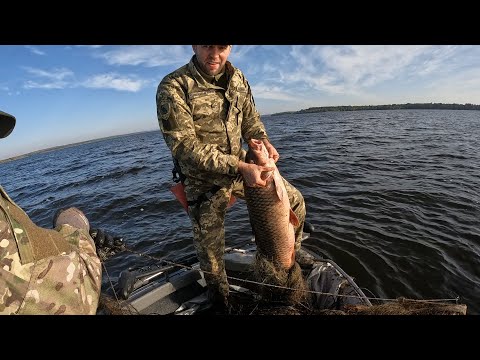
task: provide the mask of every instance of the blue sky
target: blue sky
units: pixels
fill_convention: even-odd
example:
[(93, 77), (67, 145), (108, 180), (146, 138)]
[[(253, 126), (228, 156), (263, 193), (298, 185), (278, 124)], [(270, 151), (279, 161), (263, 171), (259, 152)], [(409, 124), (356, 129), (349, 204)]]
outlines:
[[(49, 147), (109, 136), (141, 131), (158, 130), (155, 99), (156, 87), (164, 76), (189, 61), (193, 53), (190, 45), (71, 46), (63, 45), (0, 45), (0, 109), (17, 117), (17, 125), (11, 136), (0, 140), (0, 160)], [(252, 88), (258, 111), (263, 114), (304, 109), (312, 106), (367, 105), (431, 102), (480, 104), (480, 46), (455, 45), (234, 45), (229, 60), (244, 72)]]

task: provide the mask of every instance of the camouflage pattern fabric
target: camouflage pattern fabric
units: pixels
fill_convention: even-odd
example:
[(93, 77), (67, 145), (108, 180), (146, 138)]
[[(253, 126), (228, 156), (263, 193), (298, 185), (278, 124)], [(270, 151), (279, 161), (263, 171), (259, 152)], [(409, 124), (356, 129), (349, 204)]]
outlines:
[[(228, 283), (223, 258), (225, 243), (225, 234), (224, 221), (228, 203), (231, 195), (241, 199), (245, 199), (244, 192), (243, 181), (239, 175), (233, 182), (231, 186), (219, 189), (211, 198), (198, 204), (189, 206), (189, 215), (192, 222), (194, 235), (194, 245), (198, 256), (201, 269), (206, 272), (205, 279), (208, 284), (213, 284), (223, 296), (228, 297)], [(301, 193), (286, 180), (282, 178), (284, 182), (289, 198), (292, 209), (298, 217), (300, 225), (295, 230), (295, 251), (299, 250), (301, 246), (301, 242), (306, 212), (304, 199)]]
[[(69, 225), (61, 225), (56, 230), (43, 229), (34, 225), (28, 217), (6, 194), (0, 186), (0, 314), (95, 314), (97, 309), (101, 286), (101, 264), (96, 252), (94, 243), (87, 231), (74, 228)], [(44, 239), (50, 239), (53, 245), (49, 247)], [(48, 249), (40, 252), (36, 247)]]
[(215, 185), (222, 187), (230, 185), (238, 172), (238, 164), (242, 151), (242, 140), (268, 138), (263, 124), (255, 108), (249, 85), (242, 72), (227, 61), (225, 71), (229, 80), (226, 91), (223, 87), (213, 85), (206, 81), (196, 69), (192, 58), (189, 63), (165, 77), (158, 86), (156, 97), (158, 121), (166, 143), (173, 155), (178, 161), (182, 172), (187, 178), (185, 183), (187, 200), (191, 201)]
[[(221, 295), (228, 296), (228, 284), (225, 271), (223, 257), (225, 242), (224, 218), (231, 194), (243, 199), (243, 182), (238, 172), (238, 160), (244, 160), (246, 152), (242, 147), (243, 142), (252, 138), (259, 139), (268, 138), (265, 128), (256, 109), (249, 84), (241, 71), (227, 61), (225, 66), (228, 82), (226, 87), (210, 84), (194, 66), (194, 55), (189, 63), (168, 75), (160, 83), (156, 93), (157, 113), (160, 128), (167, 145), (178, 162), (182, 172), (186, 176), (185, 190), (188, 201), (195, 201), (199, 196), (208, 192), (215, 185), (221, 187), (210, 199), (190, 206), (188, 213), (193, 225), (194, 243), (200, 263), (201, 269), (212, 274), (205, 273), (206, 282), (213, 288), (217, 288)], [(302, 194), (284, 179), (291, 205), (301, 224), (296, 230), (296, 249), (300, 248), (300, 244), (305, 216), (305, 204)]]

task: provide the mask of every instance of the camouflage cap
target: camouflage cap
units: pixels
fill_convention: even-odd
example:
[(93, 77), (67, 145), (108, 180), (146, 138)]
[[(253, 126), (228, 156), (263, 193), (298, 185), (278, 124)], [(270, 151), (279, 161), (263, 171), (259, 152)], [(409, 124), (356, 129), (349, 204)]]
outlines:
[(9, 114), (2, 111), (0, 111), (0, 138), (4, 138), (8, 136), (12, 131), (15, 126), (16, 121), (15, 117)]

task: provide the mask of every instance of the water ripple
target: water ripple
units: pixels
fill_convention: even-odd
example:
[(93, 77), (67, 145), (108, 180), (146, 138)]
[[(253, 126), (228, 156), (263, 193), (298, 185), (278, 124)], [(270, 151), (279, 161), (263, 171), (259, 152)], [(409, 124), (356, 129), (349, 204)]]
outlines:
[[(422, 299), (457, 297), (468, 306), (468, 314), (480, 314), (480, 194), (480, 111), (397, 110), (380, 111), (333, 112), (301, 115), (291, 114), (263, 118), (272, 142), (280, 153), (279, 168), (282, 175), (301, 191), (306, 200), (307, 216), (317, 229), (304, 245), (321, 256), (332, 259), (357, 280), (358, 285), (379, 297), (392, 298), (403, 296)], [(59, 207), (76, 206), (84, 210), (94, 226), (99, 226), (124, 236), (130, 249), (160, 258), (180, 259), (195, 253), (188, 216), (168, 189), (171, 184), (171, 157), (159, 131), (155, 131), (111, 138), (33, 155), (0, 164), (0, 182), (14, 200), (23, 207), (38, 225), (50, 227), (53, 214)], [(226, 215), (226, 245), (237, 245), (252, 235), (245, 204), (239, 200)], [(150, 259), (134, 254), (126, 253), (106, 261), (108, 274), (114, 281), (122, 270), (151, 263)], [(104, 276), (104, 286), (109, 286)]]

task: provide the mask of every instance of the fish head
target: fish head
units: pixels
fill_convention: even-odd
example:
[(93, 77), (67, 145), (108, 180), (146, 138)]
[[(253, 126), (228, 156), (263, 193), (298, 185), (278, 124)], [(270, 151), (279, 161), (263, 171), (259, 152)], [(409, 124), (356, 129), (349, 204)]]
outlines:
[(252, 139), (251, 138), (248, 142), (248, 150), (246, 159), (250, 162), (251, 161), (258, 165), (265, 165), (268, 163), (269, 155), (268, 157), (268, 152), (262, 140)]

